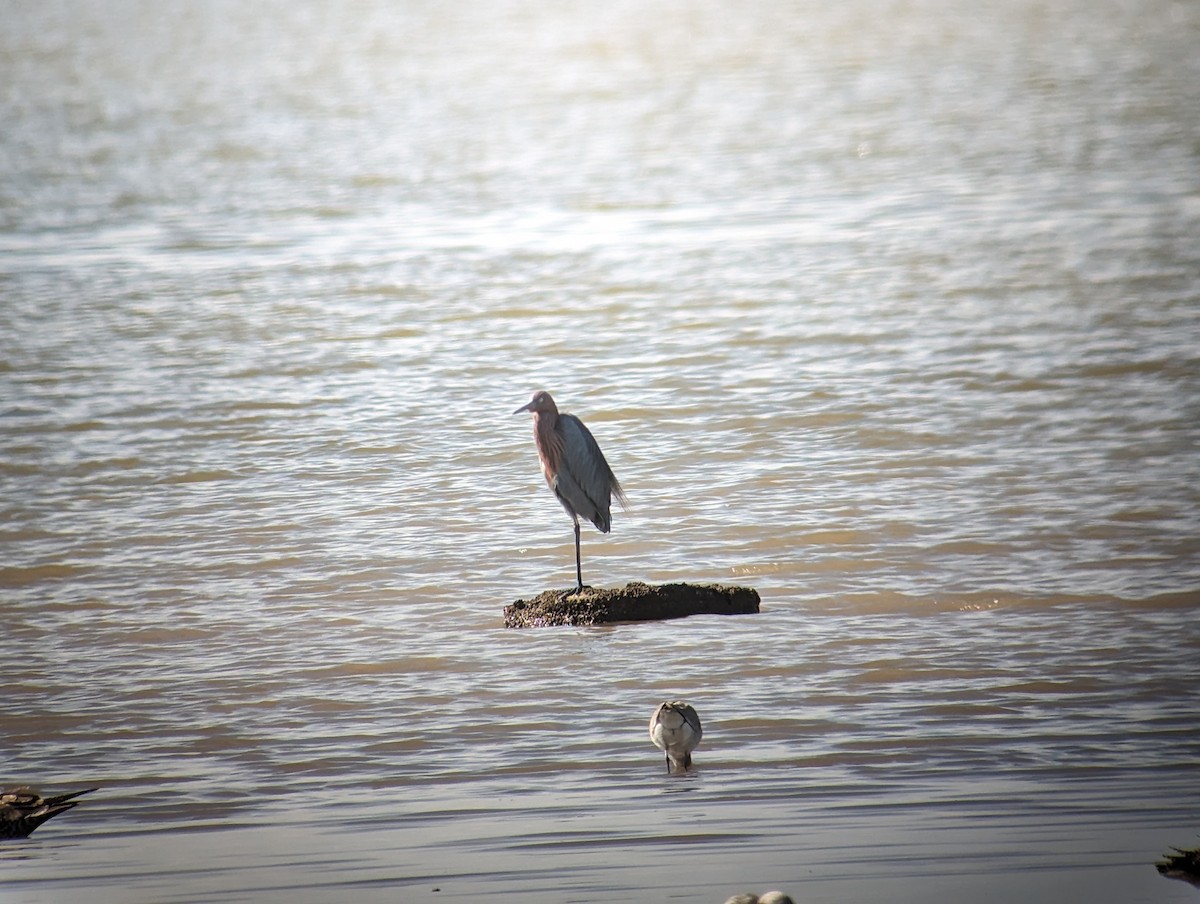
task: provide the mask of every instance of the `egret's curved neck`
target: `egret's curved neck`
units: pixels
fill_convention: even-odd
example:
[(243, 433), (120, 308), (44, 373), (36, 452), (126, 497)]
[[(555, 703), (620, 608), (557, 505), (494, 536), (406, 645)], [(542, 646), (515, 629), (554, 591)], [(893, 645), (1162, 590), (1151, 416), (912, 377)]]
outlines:
[(552, 482), (557, 474), (565, 451), (562, 438), (555, 429), (558, 417), (556, 411), (538, 411), (533, 414), (535, 440), (547, 482)]

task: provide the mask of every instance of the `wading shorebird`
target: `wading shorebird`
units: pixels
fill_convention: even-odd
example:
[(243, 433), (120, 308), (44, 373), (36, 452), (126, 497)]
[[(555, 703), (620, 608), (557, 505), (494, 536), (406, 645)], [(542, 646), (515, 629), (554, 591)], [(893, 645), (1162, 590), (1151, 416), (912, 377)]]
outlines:
[(649, 735), (654, 744), (665, 752), (668, 774), (673, 766), (678, 770), (685, 770), (691, 766), (691, 753), (700, 742), (703, 732), (700, 720), (694, 708), (685, 702), (676, 701), (661, 703), (650, 718)]
[(74, 798), (98, 789), (95, 788), (44, 798), (28, 787), (0, 789), (0, 839), (24, 838), (28, 836), (45, 821), (76, 806), (78, 802), (67, 802)]
[(529, 403), (515, 410), (514, 414), (529, 411), (533, 414), (534, 433), (537, 450), (547, 484), (574, 522), (577, 592), (584, 589), (581, 571), (579, 515), (591, 521), (600, 532), (608, 533), (611, 527), (610, 506), (614, 496), (624, 508), (627, 504), (624, 493), (592, 434), (580, 419), (568, 413), (560, 413), (553, 399), (547, 391), (541, 390), (534, 393)]

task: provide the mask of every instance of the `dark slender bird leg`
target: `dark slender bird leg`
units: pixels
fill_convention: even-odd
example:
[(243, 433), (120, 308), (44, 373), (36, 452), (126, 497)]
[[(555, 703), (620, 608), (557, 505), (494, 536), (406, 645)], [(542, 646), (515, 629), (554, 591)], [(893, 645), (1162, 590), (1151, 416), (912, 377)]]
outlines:
[(584, 586), (582, 581), (581, 570), (580, 543), (580, 526), (577, 519), (574, 526), (577, 575), (577, 584), (576, 593), (581, 592)]

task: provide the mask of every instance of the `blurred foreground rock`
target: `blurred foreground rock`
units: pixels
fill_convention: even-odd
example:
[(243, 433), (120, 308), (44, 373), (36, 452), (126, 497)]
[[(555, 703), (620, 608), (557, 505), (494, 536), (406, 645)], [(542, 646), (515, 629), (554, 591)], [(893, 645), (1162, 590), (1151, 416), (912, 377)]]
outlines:
[(585, 588), (579, 592), (572, 590), (549, 590), (529, 600), (520, 599), (504, 608), (505, 626), (519, 628), (565, 625), (582, 626), (606, 623), (670, 619), (703, 614), (748, 614), (760, 612), (760, 596), (753, 588), (711, 584), (670, 583), (656, 586), (632, 581), (624, 588)]
[(76, 806), (78, 802), (72, 799), (98, 789), (93, 788), (45, 798), (29, 787), (22, 786), (13, 788), (0, 788), (0, 839), (26, 838), (47, 820)]
[(1174, 848), (1155, 865), (1161, 875), (1171, 878), (1186, 881), (1200, 888), (1200, 848), (1188, 850)]

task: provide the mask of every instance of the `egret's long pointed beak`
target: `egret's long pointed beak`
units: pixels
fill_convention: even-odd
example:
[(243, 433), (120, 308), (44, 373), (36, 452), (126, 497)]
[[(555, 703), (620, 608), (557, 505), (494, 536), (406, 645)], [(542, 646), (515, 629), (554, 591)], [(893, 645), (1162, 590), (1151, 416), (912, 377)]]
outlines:
[(514, 411), (513, 414), (518, 414), (523, 412), (530, 411), (533, 404), (532, 400), (531, 402), (527, 403)]

